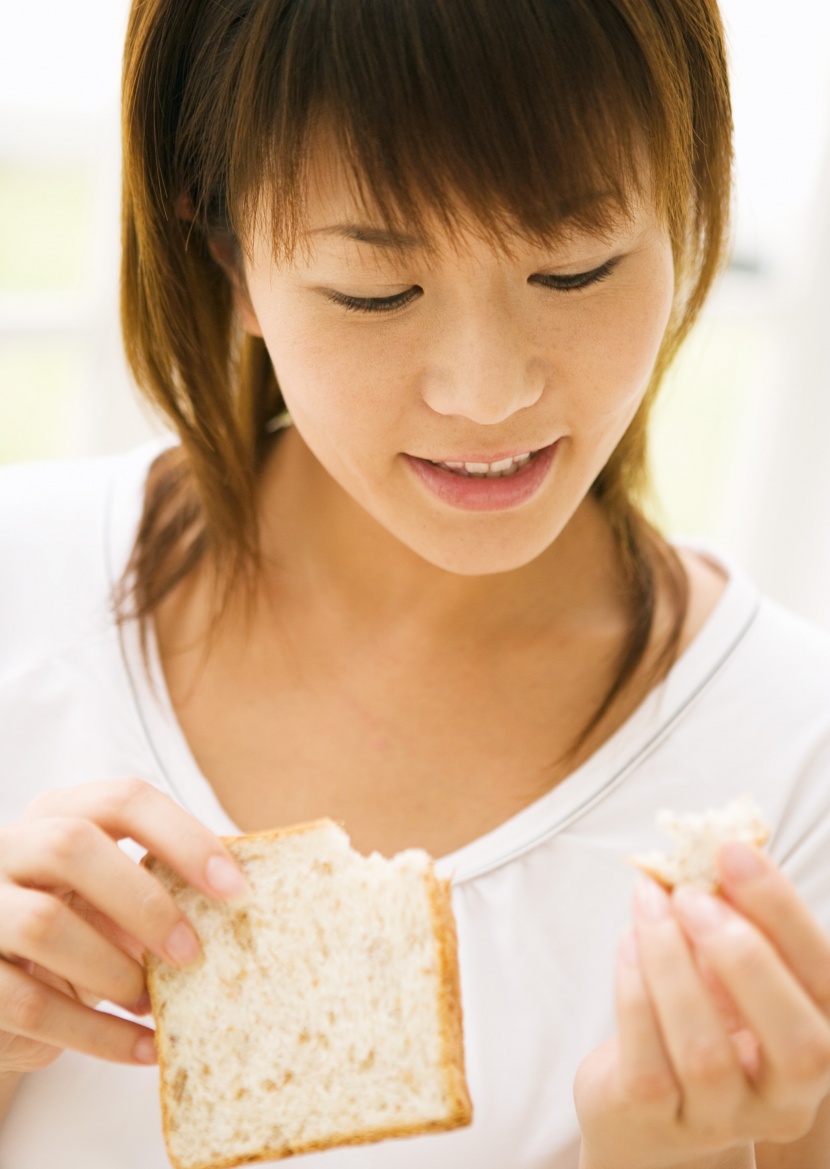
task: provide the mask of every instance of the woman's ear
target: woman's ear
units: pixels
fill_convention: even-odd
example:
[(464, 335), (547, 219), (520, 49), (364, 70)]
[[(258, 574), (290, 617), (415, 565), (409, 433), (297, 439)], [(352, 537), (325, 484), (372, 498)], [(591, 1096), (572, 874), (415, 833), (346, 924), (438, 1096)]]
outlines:
[[(232, 286), (234, 304), (235, 310), (245, 332), (259, 337), (263, 335), (249, 296), (244, 275), (240, 268), (233, 239), (226, 236), (215, 236), (208, 239), (208, 248), (212, 257), (223, 269)], [(195, 219), (196, 213), (192, 200), (188, 192), (182, 191), (176, 200), (175, 209), (177, 216), (183, 220), (191, 222)]]
[(223, 269), (231, 284), (235, 310), (245, 332), (261, 338), (263, 334), (248, 292), (244, 274), (238, 263), (233, 240), (215, 237), (208, 240), (208, 249), (212, 257)]

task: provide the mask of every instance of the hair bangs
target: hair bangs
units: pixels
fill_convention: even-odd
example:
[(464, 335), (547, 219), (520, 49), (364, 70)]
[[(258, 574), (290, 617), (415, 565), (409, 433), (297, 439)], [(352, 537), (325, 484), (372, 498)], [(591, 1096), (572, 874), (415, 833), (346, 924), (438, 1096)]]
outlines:
[(580, 0), (514, 0), (508, 7), (483, 0), (458, 0), (451, 6), (414, 0), (363, 0), (304, 0), (290, 7), (263, 4), (241, 52), (234, 116), (224, 120), (232, 139), (219, 154), (229, 159), (227, 225), (248, 252), (254, 231), (267, 229), (276, 262), (290, 261), (303, 236), (307, 161), (316, 143), (338, 151), (349, 170), (355, 204), (393, 237), (404, 234), (433, 242), (436, 226), (451, 239), (463, 230), (478, 234), (506, 253), (516, 235), (544, 246), (574, 228), (607, 234), (646, 192), (663, 213), (671, 206), (671, 192), (684, 181), (681, 153), (669, 145), (677, 137), (640, 42), (613, 4), (587, 4)]

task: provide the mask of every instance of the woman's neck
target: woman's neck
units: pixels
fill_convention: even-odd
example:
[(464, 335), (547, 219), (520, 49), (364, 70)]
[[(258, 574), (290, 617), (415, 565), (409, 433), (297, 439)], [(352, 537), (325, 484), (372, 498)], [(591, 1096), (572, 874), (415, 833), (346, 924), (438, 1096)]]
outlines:
[(622, 576), (611, 528), (598, 502), (588, 495), (556, 540), (539, 557), (515, 570), (484, 575), (460, 575), (431, 564), (401, 542), (347, 495), (289, 432), (280, 441), (263, 474), (258, 498), (265, 571), (262, 582), (266, 600), (325, 605), (356, 623), (397, 629), (408, 627), (428, 640), (474, 632), (477, 639), (511, 637), (520, 629), (572, 629), (582, 625), (626, 621)]

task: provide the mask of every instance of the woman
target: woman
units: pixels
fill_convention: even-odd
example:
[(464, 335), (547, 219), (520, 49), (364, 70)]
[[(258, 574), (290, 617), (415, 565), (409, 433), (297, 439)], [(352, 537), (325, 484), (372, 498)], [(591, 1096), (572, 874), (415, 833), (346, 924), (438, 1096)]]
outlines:
[[(730, 190), (731, 124), (722, 30), (714, 0), (459, 0), (451, 4), (342, 0), (143, 0), (131, 10), (124, 65), (124, 338), (135, 378), (178, 435), (111, 459), (3, 472), (3, 644), (0, 1023), (4, 1104), (0, 1159), (8, 1167), (166, 1165), (160, 1134), (141, 960), (145, 948), (182, 965), (198, 958), (198, 940), (136, 858), (147, 848), (212, 897), (237, 895), (241, 878), (217, 836), (331, 815), (362, 851), (426, 847), (454, 882), (473, 1126), (450, 1133), (325, 1153), (331, 1166), (636, 1169), (820, 1166), (830, 1131), (830, 874), (827, 870), (830, 648), (827, 637), (771, 603), (719, 552), (671, 545), (643, 518), (648, 417), (664, 371), (695, 319), (723, 260)], [(644, 880), (635, 897), (622, 857), (648, 843), (658, 806), (697, 810), (751, 789), (773, 828), (768, 860), (748, 849), (722, 849), (724, 897), (673, 895)]]

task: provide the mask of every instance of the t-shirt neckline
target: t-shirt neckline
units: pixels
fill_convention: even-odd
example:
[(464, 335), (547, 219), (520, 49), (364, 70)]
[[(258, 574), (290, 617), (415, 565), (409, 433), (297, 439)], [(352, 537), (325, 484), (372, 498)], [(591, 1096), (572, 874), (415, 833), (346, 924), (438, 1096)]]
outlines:
[[(759, 592), (737, 563), (702, 540), (681, 538), (674, 545), (699, 552), (718, 564), (727, 574), (727, 584), (712, 613), (668, 673), (627, 719), (588, 759), (546, 793), (492, 829), (449, 854), (435, 859), (436, 874), (457, 884), (478, 877), (521, 856), (573, 822), (625, 781), (626, 776), (662, 741), (725, 664), (754, 621), (760, 605)], [(137, 622), (127, 622), (119, 630), (122, 658), (136, 714), (158, 772), (177, 801), (219, 835), (243, 835), (226, 811), (199, 768), (177, 718), (167, 688), (153, 626), (148, 626), (147, 646), (152, 687), (144, 671)], [(121, 508), (113, 504), (108, 538), (111, 545), (123, 540), (124, 508), (131, 506), (125, 492)], [(130, 510), (135, 514), (135, 499)]]

